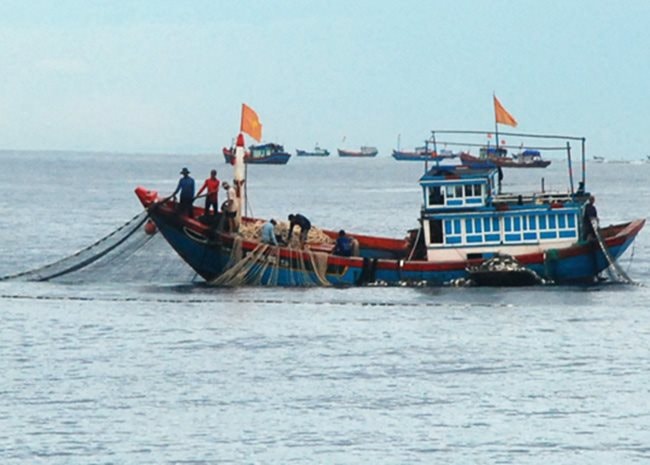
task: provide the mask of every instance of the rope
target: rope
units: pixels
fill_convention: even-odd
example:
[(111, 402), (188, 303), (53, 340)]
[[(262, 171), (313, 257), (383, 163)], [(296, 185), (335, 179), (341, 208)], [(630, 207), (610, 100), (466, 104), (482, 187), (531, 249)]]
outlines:
[(598, 222), (596, 218), (591, 218), (591, 223), (595, 236), (602, 251), (611, 268), (613, 269), (620, 279), (619, 280), (629, 284), (633, 283), (632, 280), (618, 264), (615, 259), (611, 254), (605, 244), (598, 227)]

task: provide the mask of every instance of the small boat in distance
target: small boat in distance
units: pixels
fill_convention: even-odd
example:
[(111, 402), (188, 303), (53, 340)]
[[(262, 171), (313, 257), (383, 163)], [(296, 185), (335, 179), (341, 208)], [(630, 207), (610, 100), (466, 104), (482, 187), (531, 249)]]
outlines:
[(602, 156), (593, 156), (593, 161), (597, 163), (603, 163), (605, 162), (605, 158)]
[(452, 152), (452, 151), (444, 149), (437, 152), (424, 146), (425, 147), (416, 147), (414, 151), (393, 150), (392, 156), (395, 160), (402, 161), (440, 161), (447, 159), (455, 158), (457, 155)]
[(329, 156), (330, 152), (326, 149), (321, 149), (317, 143), (316, 145), (312, 151), (303, 150), (299, 149), (296, 149), (296, 155), (299, 156), (317, 156), (322, 157)]
[[(267, 144), (251, 145), (245, 153), (244, 162), (248, 164), (287, 164), (292, 154), (287, 153), (282, 145), (273, 143), (265, 143)], [(226, 163), (234, 164), (234, 147), (228, 148), (224, 146), (223, 152)]]
[(378, 153), (377, 147), (365, 146), (361, 146), (359, 151), (352, 151), (348, 150), (338, 149), (338, 155), (341, 157), (375, 157)]

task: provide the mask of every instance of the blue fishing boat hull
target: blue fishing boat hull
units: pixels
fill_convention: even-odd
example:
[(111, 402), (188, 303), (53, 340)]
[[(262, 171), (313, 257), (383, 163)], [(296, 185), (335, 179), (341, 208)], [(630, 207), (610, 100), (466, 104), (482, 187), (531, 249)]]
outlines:
[[(163, 236), (184, 261), (208, 282), (217, 280), (235, 266), (242, 257), (255, 257), (244, 272), (244, 284), (288, 286), (320, 285), (353, 286), (377, 283), (388, 285), (401, 285), (406, 284), (438, 286), (469, 277), (468, 268), (482, 263), (480, 259), (437, 262), (422, 260), (408, 260), (411, 250), (406, 240), (369, 236), (353, 235), (360, 243), (359, 256), (343, 257), (331, 254), (331, 245), (313, 244), (307, 250), (268, 246), (218, 231), (212, 226), (178, 214), (174, 202), (157, 203), (156, 194), (139, 187), (135, 191)], [(578, 242), (571, 247), (514, 257), (523, 265), (547, 281), (558, 284), (590, 283), (610, 265), (607, 258), (595, 242)], [(628, 248), (646, 222), (641, 219), (626, 223), (603, 228), (602, 234), (609, 253), (615, 258), (620, 257)], [(203, 211), (195, 207), (195, 218), (199, 218)], [(325, 231), (328, 236), (335, 237), (335, 232)]]

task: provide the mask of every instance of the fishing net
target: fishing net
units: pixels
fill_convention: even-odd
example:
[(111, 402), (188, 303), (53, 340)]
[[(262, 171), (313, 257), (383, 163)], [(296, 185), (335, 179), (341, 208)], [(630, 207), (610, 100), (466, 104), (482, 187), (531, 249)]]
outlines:
[(44, 281), (54, 280), (67, 283), (98, 282), (126, 282), (143, 281), (150, 282), (156, 277), (161, 277), (162, 281), (167, 281), (169, 277), (181, 273), (190, 278), (194, 274), (177, 258), (171, 259), (174, 253), (160, 234), (147, 234), (143, 227), (147, 220), (147, 212), (143, 211), (110, 233), (89, 246), (65, 258), (38, 268), (10, 275), (0, 277), (0, 281), (5, 280)]
[(278, 279), (281, 268), (284, 275), (284, 284), (291, 286), (330, 286), (326, 278), (327, 260), (327, 254), (307, 250), (287, 249), (289, 254), (284, 265), (280, 259), (280, 248), (266, 244), (260, 244), (251, 252), (242, 257), (241, 237), (237, 237), (234, 242), (229, 261), (224, 272), (209, 283), (214, 286), (233, 287), (247, 285), (260, 285), (273, 286), (278, 285)]

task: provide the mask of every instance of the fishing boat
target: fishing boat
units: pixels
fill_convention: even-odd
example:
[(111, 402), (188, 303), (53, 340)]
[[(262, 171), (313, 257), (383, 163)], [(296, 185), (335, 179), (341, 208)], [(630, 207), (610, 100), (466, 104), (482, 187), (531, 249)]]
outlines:
[[(267, 144), (251, 145), (244, 155), (244, 162), (248, 164), (287, 164), (292, 154), (287, 153), (282, 145), (273, 143), (265, 143)], [(232, 164), (234, 163), (234, 147), (229, 148), (225, 147), (223, 149), (223, 154), (226, 162)]]
[(460, 153), (460, 158), (463, 165), (483, 167), (492, 164), (496, 166), (512, 168), (544, 168), (550, 165), (551, 161), (542, 159), (540, 151), (532, 149), (525, 149), (511, 157), (507, 156), (507, 149), (503, 147), (481, 147), (479, 150), (479, 156), (477, 157), (467, 152)]
[(602, 156), (593, 156), (593, 158), (592, 158), (595, 163), (603, 163), (605, 162), (605, 158)]
[(395, 160), (402, 161), (440, 161), (446, 159), (451, 159), (457, 156), (452, 151), (443, 149), (438, 152), (428, 148), (426, 145), (422, 147), (416, 147), (414, 151), (393, 150), (392, 156)]
[(326, 149), (324, 149), (320, 148), (317, 143), (313, 150), (309, 151), (306, 150), (296, 149), (296, 155), (299, 156), (315, 156), (322, 157), (329, 156), (330, 152)]
[(242, 216), (240, 233), (224, 232), (212, 222), (202, 221), (202, 208), (194, 207), (194, 217), (180, 215), (174, 200), (160, 198), (156, 192), (142, 187), (135, 188), (136, 194), (160, 232), (186, 263), (208, 282), (221, 286), (250, 285), (290, 286), (319, 285), (351, 286), (379, 284), (392, 285), (445, 285), (460, 279), (469, 279), (481, 264), (497, 256), (508, 255), (548, 284), (593, 283), (604, 269), (619, 269), (619, 277), (624, 275), (616, 261), (630, 246), (645, 223), (645, 219), (637, 219), (596, 229), (598, 240), (586, 240), (583, 223), (584, 211), (590, 194), (586, 190), (586, 169), (584, 161), (584, 138), (569, 138), (566, 145), (570, 162), (569, 141), (582, 141), (582, 172), (578, 190), (574, 189), (573, 170), (569, 170), (568, 188), (556, 192), (532, 190), (518, 193), (502, 190), (497, 167), (476, 168), (463, 165), (447, 166), (438, 164), (426, 169), (418, 181), (422, 192), (419, 227), (408, 230), (403, 238), (348, 233), (357, 244), (355, 256), (333, 255), (334, 242), (338, 231), (322, 229), (318, 237), (309, 236), (305, 247), (286, 245), (276, 246), (262, 243), (258, 233), (265, 220)]
[(354, 151), (341, 149), (337, 149), (339, 157), (375, 157), (378, 153), (377, 147), (365, 146), (361, 146), (359, 151)]

